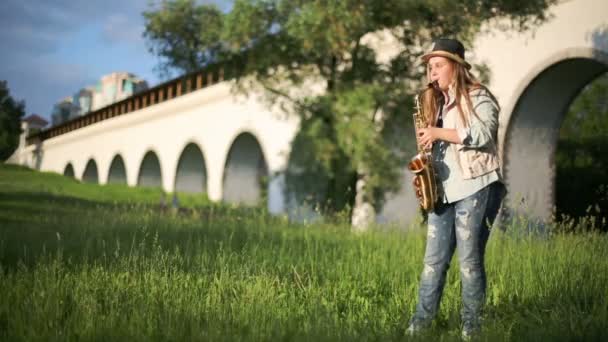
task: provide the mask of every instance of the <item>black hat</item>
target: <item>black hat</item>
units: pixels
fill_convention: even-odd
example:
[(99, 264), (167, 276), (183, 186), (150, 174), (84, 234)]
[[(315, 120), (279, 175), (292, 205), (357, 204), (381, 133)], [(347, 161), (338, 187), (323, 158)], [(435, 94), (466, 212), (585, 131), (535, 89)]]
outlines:
[(422, 58), (427, 63), (429, 59), (434, 56), (440, 56), (444, 57), (449, 58), (463, 65), (468, 69), (470, 69), (472, 65), (465, 61), (464, 55), (465, 53), (465, 49), (462, 43), (455, 39), (442, 38), (434, 40), (432, 48), (431, 46), (431, 51), (423, 55)]

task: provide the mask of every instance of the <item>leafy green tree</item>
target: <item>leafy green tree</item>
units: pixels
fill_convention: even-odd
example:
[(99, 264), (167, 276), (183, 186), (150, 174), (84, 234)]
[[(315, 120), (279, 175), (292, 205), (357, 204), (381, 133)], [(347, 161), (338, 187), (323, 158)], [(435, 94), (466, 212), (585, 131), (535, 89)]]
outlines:
[[(192, 55), (209, 53), (216, 58), (213, 62), (229, 61), (239, 69), (234, 73), (237, 89), (246, 93), (263, 90), (270, 105), (280, 105), (286, 112), (299, 116), (300, 127), (293, 143), (287, 174), (288, 191), (299, 201), (310, 200), (323, 212), (330, 213), (352, 208), (353, 226), (366, 227), (374, 218), (375, 212), (382, 207), (386, 192), (398, 190), (403, 180), (402, 171), (415, 149), (412, 121), (412, 96), (419, 89), (424, 69), (419, 58), (434, 37), (456, 37), (469, 44), (484, 22), (494, 18), (503, 18), (502, 23), (522, 31), (546, 19), (545, 10), (554, 0), (447, 1), (443, 0), (236, 0), (221, 22), (186, 15), (198, 11), (214, 11), (210, 6), (197, 6), (192, 0), (174, 0), (146, 13), (146, 36), (151, 38), (152, 51), (181, 51), (185, 47), (187, 53), (160, 53), (166, 60), (166, 64), (183, 73), (197, 67), (190, 63)], [(191, 26), (196, 31), (222, 32), (218, 39), (195, 40), (181, 33)], [(382, 38), (394, 42), (382, 48), (378, 46)], [(164, 18), (176, 18), (161, 25), (156, 25)], [(382, 51), (391, 45), (395, 51)]]
[[(585, 87), (573, 102), (565, 116), (561, 126), (556, 159), (557, 172), (556, 177), (556, 199), (558, 220), (566, 217), (575, 218), (591, 214), (608, 219), (608, 182), (605, 176), (608, 165), (608, 153), (605, 149), (608, 145), (608, 74), (604, 74)], [(598, 213), (596, 209), (602, 208)]]
[(220, 60), (220, 55), (223, 50), (221, 35), (223, 25), (224, 15), (218, 8), (212, 5), (197, 5), (194, 0), (179, 0), (175, 1), (164, 1), (161, 10), (143, 13), (146, 24), (144, 36), (149, 44), (149, 51), (160, 57), (159, 70), (162, 75), (171, 76), (171, 71), (186, 72), (197, 70), (209, 64)]
[(25, 105), (23, 101), (17, 102), (10, 96), (10, 92), (6, 81), (0, 81), (0, 160), (4, 161), (10, 157), (18, 146), (19, 142), (19, 137), (21, 133), (21, 118), (23, 118)]

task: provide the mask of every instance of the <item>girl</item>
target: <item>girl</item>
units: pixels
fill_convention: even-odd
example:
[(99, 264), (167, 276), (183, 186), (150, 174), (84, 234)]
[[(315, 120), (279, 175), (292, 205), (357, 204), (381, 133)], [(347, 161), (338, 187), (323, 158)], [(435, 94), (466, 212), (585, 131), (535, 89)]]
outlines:
[(435, 123), (417, 131), (419, 142), (432, 148), (433, 163), (440, 191), (439, 200), (433, 211), (428, 213), (428, 231), (423, 271), (421, 275), (418, 303), (414, 314), (409, 323), (408, 334), (413, 334), (429, 326), (436, 315), (445, 282), (446, 275), (454, 250), (458, 249), (462, 290), (462, 337), (467, 338), (479, 331), (481, 326), (480, 316), (485, 299), (486, 277), (484, 262), (485, 247), (489, 236), (489, 228), (494, 220), (504, 194), (497, 151), (497, 136), (499, 105), (489, 90), (475, 79), (468, 70), (472, 67), (464, 59), (464, 46), (456, 39), (439, 39), (434, 42), (432, 50), (422, 57), (427, 66), (427, 80), (434, 85), (433, 96), (422, 96), (423, 108), (436, 108), (429, 115), (428, 122)]

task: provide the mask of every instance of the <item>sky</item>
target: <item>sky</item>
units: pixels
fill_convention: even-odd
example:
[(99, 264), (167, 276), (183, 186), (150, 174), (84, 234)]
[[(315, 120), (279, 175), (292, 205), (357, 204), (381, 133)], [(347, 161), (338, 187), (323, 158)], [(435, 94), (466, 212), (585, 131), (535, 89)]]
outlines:
[[(18, 100), (24, 100), (26, 115), (35, 113), (49, 120), (53, 105), (63, 98), (74, 95), (81, 88), (95, 84), (103, 75), (118, 71), (126, 71), (146, 80), (151, 87), (162, 81), (156, 68), (160, 60), (149, 52), (143, 36), (144, 24), (142, 13), (161, 0), (0, 0), (0, 80), (6, 80), (12, 97)], [(231, 0), (199, 0), (200, 3), (213, 3), (225, 11), (229, 10)]]

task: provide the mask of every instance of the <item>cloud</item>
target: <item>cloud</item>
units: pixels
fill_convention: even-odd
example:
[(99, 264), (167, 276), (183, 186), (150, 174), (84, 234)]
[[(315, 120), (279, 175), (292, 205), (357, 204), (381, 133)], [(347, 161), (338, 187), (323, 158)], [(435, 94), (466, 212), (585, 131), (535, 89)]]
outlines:
[[(6, 80), (14, 98), (26, 100), (26, 109), (28, 113), (35, 112), (48, 117), (55, 102), (59, 99), (73, 94), (82, 86), (93, 83), (102, 75), (94, 75), (91, 66), (87, 65), (89, 57), (87, 53), (81, 57), (75, 56), (69, 60), (62, 60), (61, 54), (66, 50), (70, 50), (76, 35), (88, 26), (110, 23), (107, 27), (112, 28), (112, 22), (125, 25), (128, 18), (141, 22), (141, 13), (147, 6), (147, 0), (124, 1), (120, 0), (90, 1), (68, 0), (0, 0), (0, 39), (3, 43), (3, 50), (0, 56), (0, 79)], [(143, 28), (140, 23), (140, 28), (135, 28), (120, 39), (127, 43), (134, 37), (133, 30)], [(111, 31), (101, 30), (99, 40), (113, 36)], [(111, 38), (107, 45), (119, 43)], [(119, 9), (122, 14), (118, 16), (114, 15)]]
[(134, 21), (126, 15), (121, 13), (115, 13), (107, 17), (107, 18), (103, 26), (103, 35), (104, 41), (111, 44), (118, 43), (130, 43), (143, 44), (143, 39), (144, 25), (139, 21)]
[[(0, 40), (3, 44), (0, 56), (0, 80), (7, 80), (12, 95), (18, 99), (25, 99), (27, 113), (35, 112), (48, 117), (53, 105), (58, 99), (73, 94), (82, 86), (95, 83), (102, 75), (95, 74), (96, 70), (112, 70), (117, 62), (135, 58), (148, 61), (154, 57), (148, 54), (142, 34), (144, 30), (142, 12), (149, 9), (150, 0), (106, 0), (100, 1), (76, 0), (0, 0)], [(218, 0), (203, 0), (198, 3), (216, 3), (223, 11), (229, 8), (232, 1)], [(88, 36), (84, 33), (95, 34), (98, 36)], [(109, 54), (120, 54), (125, 56), (115, 56)], [(106, 65), (101, 65), (105, 57)]]
[(68, 29), (65, 19), (65, 15), (59, 11), (46, 8), (45, 6), (35, 7), (27, 2), (22, 3), (12, 0), (7, 0), (0, 4), (0, 38), (8, 48), (3, 51), (2, 57), (14, 57), (26, 54), (34, 54), (47, 53), (52, 51), (57, 40), (57, 36)]
[(73, 95), (80, 85), (91, 83), (95, 81), (95, 75), (91, 75), (86, 66), (81, 64), (70, 64), (53, 62), (44, 58), (30, 57), (23, 60), (13, 68), (4, 70), (0, 78), (9, 80), (8, 84), (12, 96), (18, 100), (25, 100), (27, 113), (36, 113), (48, 118), (52, 108), (52, 104), (63, 97)]
[[(111, 26), (113, 22), (125, 25), (125, 21), (134, 20), (141, 24), (141, 12), (147, 8), (148, 0), (131, 0), (127, 1), (119, 0), (89, 1), (71, 0), (1, 0), (0, 5), (0, 38), (5, 48), (0, 56), (0, 62), (12, 62), (19, 59), (23, 56), (38, 56), (42, 54), (51, 54), (62, 47), (62, 42), (69, 36), (80, 30), (85, 26), (99, 24), (106, 22)], [(129, 33), (128, 37), (132, 37), (132, 33)], [(107, 35), (104, 30), (103, 37)], [(112, 35), (111, 29), (108, 34)], [(142, 26), (136, 29), (143, 29)], [(120, 15), (115, 14), (120, 11)]]

